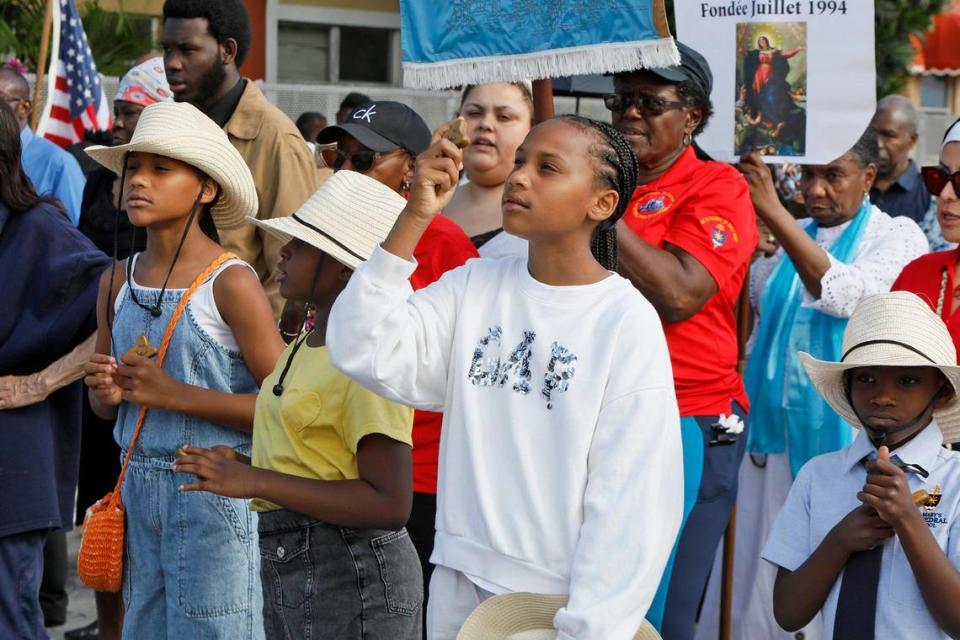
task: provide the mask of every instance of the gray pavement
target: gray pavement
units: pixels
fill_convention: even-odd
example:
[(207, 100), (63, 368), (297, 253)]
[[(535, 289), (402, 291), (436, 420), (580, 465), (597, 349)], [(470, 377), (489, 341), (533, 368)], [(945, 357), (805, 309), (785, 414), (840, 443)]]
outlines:
[(52, 640), (62, 640), (66, 631), (84, 626), (96, 619), (96, 612), (93, 591), (81, 583), (77, 574), (76, 567), (77, 556), (80, 540), (80, 532), (77, 528), (67, 534), (68, 554), (68, 573), (67, 590), (69, 599), (66, 625), (54, 628), (47, 628)]

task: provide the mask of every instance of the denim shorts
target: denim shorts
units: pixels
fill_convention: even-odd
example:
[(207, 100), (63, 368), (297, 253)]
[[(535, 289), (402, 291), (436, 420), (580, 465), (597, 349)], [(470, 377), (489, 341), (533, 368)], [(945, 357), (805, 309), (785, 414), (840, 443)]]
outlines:
[(419, 558), (406, 530), (358, 529), (336, 527), (288, 510), (260, 511), (259, 524), (264, 624), (267, 638), (293, 640), (417, 640), (421, 639), (423, 588)]

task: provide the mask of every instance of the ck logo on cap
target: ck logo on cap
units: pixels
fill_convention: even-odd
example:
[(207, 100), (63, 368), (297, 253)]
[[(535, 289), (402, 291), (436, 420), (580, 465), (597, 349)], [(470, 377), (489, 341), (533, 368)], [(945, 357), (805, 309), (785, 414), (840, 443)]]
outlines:
[(354, 119), (361, 119), (365, 120), (369, 123), (372, 123), (371, 116), (376, 115), (376, 111), (374, 110), (377, 104), (373, 104), (368, 107), (364, 109), (360, 109), (353, 112), (352, 117)]

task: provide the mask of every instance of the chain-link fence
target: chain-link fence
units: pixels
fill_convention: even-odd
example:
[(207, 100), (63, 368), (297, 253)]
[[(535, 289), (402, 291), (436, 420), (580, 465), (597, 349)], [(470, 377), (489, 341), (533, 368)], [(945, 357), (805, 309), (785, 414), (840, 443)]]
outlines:
[[(374, 100), (393, 100), (405, 103), (418, 112), (433, 130), (455, 114), (459, 106), (459, 92), (429, 92), (393, 87), (265, 83), (258, 80), (258, 85), (269, 100), (293, 120), (306, 111), (318, 112), (324, 115), (330, 123), (335, 123), (335, 115), (342, 100), (349, 92), (356, 91), (369, 95)], [(599, 99), (585, 98), (555, 97), (555, 110), (557, 114), (579, 112), (590, 117), (609, 121), (610, 115)], [(100, 76), (107, 97), (111, 98), (115, 95), (119, 82), (119, 77)], [(41, 92), (41, 105), (46, 101), (46, 80)], [(35, 77), (30, 73), (27, 77), (33, 87)]]
[[(411, 90), (398, 87), (380, 87), (337, 85), (317, 85), (266, 83), (258, 81), (260, 87), (271, 102), (277, 106), (293, 120), (306, 111), (314, 111), (323, 114), (331, 124), (335, 122), (335, 115), (341, 101), (351, 90), (365, 93), (375, 100), (395, 100), (409, 105), (421, 115), (432, 130), (454, 115), (459, 107), (459, 92), (431, 92)], [(919, 138), (913, 154), (918, 165), (935, 164), (938, 160), (942, 136), (947, 127), (957, 116), (946, 109), (934, 108), (922, 108), (918, 110), (919, 116), (918, 128)], [(600, 99), (561, 97), (554, 97), (556, 114), (580, 112), (580, 114), (609, 122), (610, 115)], [(115, 95), (120, 78), (100, 76), (108, 98)], [(41, 104), (46, 98), (46, 87), (43, 86)], [(31, 73), (28, 77), (32, 87), (34, 79)]]

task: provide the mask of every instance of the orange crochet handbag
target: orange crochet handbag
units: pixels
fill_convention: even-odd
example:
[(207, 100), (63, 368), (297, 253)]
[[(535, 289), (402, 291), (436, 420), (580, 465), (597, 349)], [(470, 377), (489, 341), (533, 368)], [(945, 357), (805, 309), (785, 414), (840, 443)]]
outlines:
[[(97, 591), (106, 592), (116, 592), (120, 590), (122, 579), (125, 522), (125, 511), (121, 496), (121, 488), (124, 477), (147, 413), (147, 408), (142, 406), (115, 488), (86, 511), (78, 559), (78, 574), (83, 583)], [(157, 355), (157, 366), (161, 368), (175, 328), (190, 298), (204, 281), (223, 263), (236, 257), (230, 253), (224, 253), (212, 262), (195, 280), (183, 296), (170, 319)]]

